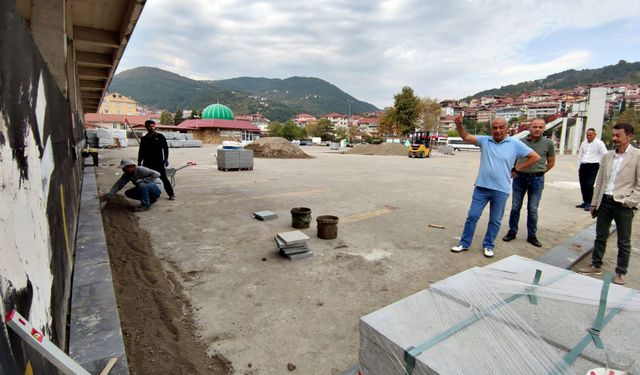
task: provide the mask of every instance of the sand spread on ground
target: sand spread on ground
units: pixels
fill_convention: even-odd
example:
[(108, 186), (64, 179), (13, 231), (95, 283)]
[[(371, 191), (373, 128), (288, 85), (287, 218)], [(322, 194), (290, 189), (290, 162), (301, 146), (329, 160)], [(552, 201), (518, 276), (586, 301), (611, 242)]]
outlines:
[(278, 137), (267, 137), (265, 138), (261, 138), (244, 147), (247, 149), (253, 149), (255, 157), (264, 158), (312, 158), (301, 149), (284, 138)]
[(397, 143), (382, 143), (377, 145), (369, 144), (364, 144), (358, 145), (354, 147), (346, 152), (348, 154), (375, 155), (382, 155), (407, 156), (407, 149), (404, 145)]

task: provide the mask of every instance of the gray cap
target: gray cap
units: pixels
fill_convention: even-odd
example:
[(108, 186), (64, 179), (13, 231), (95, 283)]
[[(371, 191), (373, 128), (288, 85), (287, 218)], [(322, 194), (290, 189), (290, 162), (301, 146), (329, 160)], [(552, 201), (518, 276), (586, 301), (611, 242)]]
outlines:
[(135, 161), (130, 159), (123, 159), (118, 167), (121, 169), (126, 167), (130, 165), (134, 165), (135, 166), (137, 165)]

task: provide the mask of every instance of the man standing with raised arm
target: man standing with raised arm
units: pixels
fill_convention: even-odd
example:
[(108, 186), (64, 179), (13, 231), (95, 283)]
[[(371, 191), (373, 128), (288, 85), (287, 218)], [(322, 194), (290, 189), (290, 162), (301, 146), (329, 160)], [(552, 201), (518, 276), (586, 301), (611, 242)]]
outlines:
[[(483, 253), (485, 257), (494, 257), (495, 239), (499, 231), (507, 199), (511, 191), (511, 177), (512, 169), (517, 172), (530, 168), (541, 158), (538, 154), (520, 141), (507, 135), (507, 121), (503, 118), (496, 118), (491, 125), (492, 136), (477, 136), (471, 135), (462, 127), (463, 117), (460, 113), (455, 119), (456, 128), (461, 138), (465, 141), (479, 146), (481, 150), (479, 171), (477, 177), (470, 207), (460, 242), (457, 246), (452, 247), (451, 251), (456, 253), (468, 250), (472, 242), (477, 222), (487, 204), (490, 204), (489, 224), (483, 242)], [(523, 162), (515, 164), (518, 158), (524, 158)]]

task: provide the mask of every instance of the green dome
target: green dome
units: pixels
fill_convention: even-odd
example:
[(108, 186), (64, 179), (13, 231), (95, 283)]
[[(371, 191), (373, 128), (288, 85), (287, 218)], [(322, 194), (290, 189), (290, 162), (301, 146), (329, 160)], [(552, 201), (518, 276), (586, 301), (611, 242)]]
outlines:
[(201, 119), (216, 119), (233, 120), (236, 118), (230, 108), (224, 105), (220, 104), (213, 104), (208, 106), (203, 110)]

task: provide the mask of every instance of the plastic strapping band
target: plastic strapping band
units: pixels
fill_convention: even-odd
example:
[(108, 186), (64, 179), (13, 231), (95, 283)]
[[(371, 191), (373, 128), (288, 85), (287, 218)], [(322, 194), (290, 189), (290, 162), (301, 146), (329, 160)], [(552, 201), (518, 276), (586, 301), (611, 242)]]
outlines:
[[(406, 362), (405, 371), (405, 375), (412, 375), (415, 365), (415, 358), (424, 352), (447, 338), (478, 321), (493, 311), (520, 298), (527, 294), (521, 293), (519, 294), (515, 294), (503, 300), (493, 304), (486, 308), (477, 310), (474, 315), (459, 322), (445, 331), (444, 331), (425, 342), (405, 352), (405, 358)], [(572, 273), (567, 271), (558, 274), (543, 285), (548, 285)]]
[(604, 349), (604, 344), (599, 336), (600, 332), (603, 327), (603, 323), (604, 315), (606, 311), (607, 300), (608, 294), (609, 289), (612, 278), (611, 272), (607, 272), (604, 277), (603, 286), (601, 291), (599, 307), (593, 327), (588, 330), (594, 342), (596, 347), (600, 349)]
[(529, 289), (530, 292), (529, 295), (530, 304), (537, 305), (537, 297), (535, 293), (535, 289), (539, 284), (542, 272), (540, 269), (537, 269), (534, 278), (532, 285)]
[[(593, 341), (599, 349), (604, 349), (599, 334), (614, 316), (619, 313), (627, 302), (631, 299), (636, 292), (634, 289), (630, 291), (625, 298), (623, 306), (618, 308), (614, 308), (604, 317), (604, 310), (602, 300), (602, 295), (605, 290), (605, 285), (603, 285), (603, 293), (601, 293), (601, 300), (600, 305), (594, 326), (574, 348), (564, 357), (564, 361), (568, 364), (571, 365), (588, 345)], [(609, 272), (605, 277), (605, 284), (607, 280), (611, 281), (611, 275)], [(598, 340), (602, 346), (603, 347), (598, 347)], [(607, 293), (609, 285), (606, 285)], [(605, 295), (605, 301), (606, 299), (606, 293)]]
[(404, 351), (404, 355), (406, 363), (405, 370), (405, 375), (410, 375), (412, 374), (414, 369), (415, 369), (415, 356), (411, 355), (410, 353), (414, 348), (415, 347), (411, 346)]

